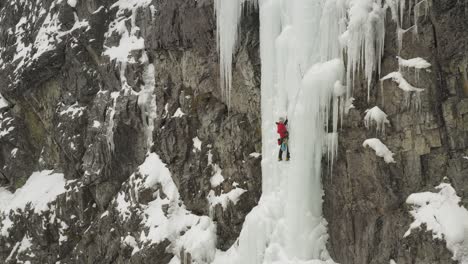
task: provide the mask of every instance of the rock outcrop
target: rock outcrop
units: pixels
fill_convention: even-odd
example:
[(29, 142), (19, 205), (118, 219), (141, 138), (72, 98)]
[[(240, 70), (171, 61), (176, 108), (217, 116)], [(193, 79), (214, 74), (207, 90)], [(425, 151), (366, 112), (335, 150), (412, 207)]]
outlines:
[[(467, 62), (466, 4), (459, 1), (426, 1), (429, 6), (425, 15), (423, 2), (417, 20), (417, 34), (414, 27), (413, 12), (404, 14), (405, 19), (402, 28), (410, 30), (403, 34), (402, 50), (398, 50), (398, 38), (395, 21), (391, 19), (388, 11), (386, 25), (386, 38), (381, 77), (399, 69), (397, 56), (407, 59), (421, 57), (433, 65), (427, 69), (401, 68), (402, 75), (411, 85), (425, 89), (420, 94), (421, 101), (419, 109), (415, 91), (409, 95), (410, 105), (405, 102), (406, 91), (401, 90), (393, 81), (373, 82), (370, 101), (367, 101), (367, 84), (357, 81), (354, 91), (355, 105), (346, 119), (339, 140), (339, 152), (331, 175), (326, 171), (323, 180), (325, 193), (324, 202), (324, 214), (329, 223), (329, 250), (335, 261), (341, 263), (388, 263), (392, 259), (397, 263), (452, 263), (452, 253), (445, 248), (445, 241), (433, 240), (431, 232), (424, 229), (417, 233), (413, 231), (410, 236), (403, 238), (413, 220), (409, 212), (411, 208), (404, 203), (411, 193), (431, 190), (442, 182), (449, 181), (463, 198), (463, 205), (467, 208), (468, 172), (468, 161), (462, 157), (467, 156), (468, 122), (466, 108), (468, 102)], [(388, 116), (390, 122), (383, 135), (373, 129), (367, 130), (364, 125), (364, 111), (378, 105)], [(371, 150), (363, 148), (364, 139), (379, 137), (394, 154), (395, 163), (386, 163)]]
[[(154, 199), (167, 197), (161, 184), (150, 186), (141, 184), (147, 177), (137, 168), (156, 153), (168, 167), (180, 195), (180, 201), (194, 217), (210, 216), (216, 223), (217, 248), (228, 249), (237, 238), (246, 215), (257, 202), (261, 191), (260, 157), (251, 153), (261, 152), (258, 34), (258, 21), (255, 14), (246, 19), (234, 66), (232, 100), (229, 107), (219, 90), (219, 67), (216, 43), (216, 27), (212, 1), (8, 1), (0, 4), (0, 93), (9, 105), (1, 109), (0, 164), (0, 184), (12, 193), (21, 188), (34, 171), (52, 170), (62, 173), (67, 180), (66, 191), (52, 202), (49, 210), (38, 213), (28, 206), (1, 216), (0, 263), (57, 263), (155, 263), (167, 263), (176, 255), (181, 258), (191, 257), (188, 248), (176, 253), (169, 237), (159, 242), (142, 241), (141, 234), (149, 234), (144, 210)], [(243, 190), (238, 202), (228, 200), (226, 204), (210, 202), (209, 197), (218, 197), (235, 189)], [(210, 179), (217, 172), (225, 180), (213, 187)], [(164, 214), (168, 216), (172, 207), (166, 204)], [(189, 225), (176, 235), (181, 236), (190, 229)]]

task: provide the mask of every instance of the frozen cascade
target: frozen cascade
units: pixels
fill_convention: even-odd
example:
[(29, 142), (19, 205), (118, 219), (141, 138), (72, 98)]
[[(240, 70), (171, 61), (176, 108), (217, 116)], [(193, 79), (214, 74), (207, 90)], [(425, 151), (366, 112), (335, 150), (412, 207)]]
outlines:
[(230, 107), (230, 96), (232, 84), (232, 71), (233, 57), (236, 46), (240, 21), (244, 2), (249, 2), (249, 4), (255, 5), (257, 0), (214, 0), (215, 10), (217, 18), (217, 32), (218, 48), (220, 60), (220, 77), (222, 96)]
[[(351, 89), (355, 75), (362, 70), (367, 78), (369, 90), (373, 74), (380, 71), (380, 57), (383, 52), (385, 31), (384, 22), (387, 5), (381, 0), (259, 0), (260, 31), (261, 81), (262, 138), (264, 143), (262, 148), (262, 196), (258, 204), (247, 216), (238, 240), (227, 252), (217, 251), (214, 263), (278, 263), (334, 263), (326, 250), (327, 234), (327, 223), (322, 214), (322, 200), (323, 192), (321, 180), (323, 154), (328, 152), (331, 163), (336, 152), (339, 115), (352, 106)], [(247, 0), (214, 0), (217, 15), (218, 35), (222, 82), (230, 88), (233, 53), (236, 43), (242, 6)], [(277, 162), (277, 153), (275, 121), (281, 116), (290, 118), (290, 145), (292, 158), (291, 162)], [(348, 72), (346, 74), (342, 56), (346, 56)]]

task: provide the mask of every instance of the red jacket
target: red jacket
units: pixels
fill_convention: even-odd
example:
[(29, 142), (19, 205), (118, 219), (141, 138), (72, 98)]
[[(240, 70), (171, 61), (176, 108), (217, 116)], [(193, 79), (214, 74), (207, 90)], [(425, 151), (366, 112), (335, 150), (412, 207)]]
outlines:
[(277, 132), (280, 136), (280, 138), (284, 138), (288, 136), (288, 131), (286, 126), (287, 122), (283, 123), (278, 122), (276, 123), (277, 125)]

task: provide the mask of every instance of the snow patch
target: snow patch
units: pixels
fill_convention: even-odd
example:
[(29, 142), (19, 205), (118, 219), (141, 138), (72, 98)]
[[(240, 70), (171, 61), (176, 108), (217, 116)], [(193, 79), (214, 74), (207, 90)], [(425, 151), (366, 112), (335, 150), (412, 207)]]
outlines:
[(381, 81), (384, 81), (390, 79), (396, 83), (397, 83), (399, 88), (406, 92), (422, 92), (424, 89), (414, 87), (406, 81), (400, 72), (392, 72), (381, 78)]
[(183, 235), (176, 241), (175, 246), (177, 251), (181, 252), (182, 250), (191, 253), (192, 259), (199, 261), (196, 263), (212, 263), (216, 252), (216, 225), (208, 216), (203, 216), (199, 218), (197, 223), (193, 226)]
[(224, 182), (224, 178), (222, 175), (222, 171), (220, 167), (216, 164), (214, 164), (213, 167), (214, 173), (212, 177), (210, 179), (211, 187), (214, 188), (218, 186), (223, 182)]
[(122, 243), (133, 248), (131, 255), (133, 255), (139, 251), (140, 251), (140, 249), (136, 240), (135, 237), (131, 236), (132, 235), (127, 235), (126, 237), (122, 239)]
[(369, 129), (374, 123), (376, 127), (377, 128), (377, 132), (380, 132), (385, 133), (385, 128), (386, 124), (390, 124), (389, 120), (387, 119), (387, 115), (377, 106), (374, 107), (365, 111), (366, 114), (364, 118), (364, 123), (366, 128)]
[(19, 188), (13, 193), (0, 186), (0, 212), (6, 214), (11, 210), (21, 209), (24, 210), (28, 204), (33, 208), (35, 213), (39, 213), (48, 210), (48, 204), (56, 199), (57, 196), (65, 192), (65, 188), (64, 187), (66, 182), (62, 173), (54, 173), (50, 170), (44, 170), (46, 171), (35, 172), (31, 175), (23, 186)]
[(394, 153), (393, 153), (388, 149), (386, 145), (382, 143), (379, 139), (375, 138), (364, 140), (363, 147), (369, 147), (373, 149), (375, 151), (377, 156), (384, 158), (384, 159), (386, 163), (395, 163), (395, 162), (393, 158)]
[[(198, 263), (210, 263), (214, 257), (216, 236), (216, 230), (215, 225), (210, 218), (203, 216), (197, 216), (188, 211), (180, 200), (177, 188), (166, 165), (160, 159), (155, 153), (151, 153), (147, 157), (145, 161), (139, 168), (139, 172), (145, 177), (143, 183), (146, 188), (155, 188), (158, 186), (162, 187), (154, 193), (155, 199), (146, 206), (143, 206), (143, 222), (148, 229), (147, 232), (142, 231), (139, 240), (143, 243), (158, 243), (168, 238), (176, 247), (169, 249), (179, 258), (182, 251), (190, 253), (194, 261)], [(165, 198), (161, 198), (160, 192), (165, 193)]]
[(398, 56), (397, 57), (399, 65), (399, 66), (404, 67), (410, 68), (421, 69), (429, 68), (431, 65), (430, 63), (423, 59), (419, 57), (406, 60)]
[(210, 191), (207, 198), (209, 202), (211, 208), (213, 208), (217, 205), (219, 204), (224, 208), (222, 209), (226, 209), (230, 201), (231, 202), (235, 205), (239, 200), (241, 195), (247, 191), (241, 188), (236, 188), (226, 193), (224, 193), (218, 196), (217, 196), (213, 190)]
[(461, 263), (468, 263), (468, 210), (460, 205), (461, 199), (456, 193), (455, 189), (449, 183), (443, 183), (436, 187), (439, 193), (428, 192), (414, 193), (407, 198), (406, 203), (412, 205), (413, 208), (410, 212), (414, 220), (405, 234), (404, 237), (410, 236), (412, 230), (421, 228), (422, 223), (426, 225), (428, 231), (431, 231), (434, 239), (445, 239), (447, 248), (454, 254), (453, 258)]
[(76, 103), (68, 107), (60, 112), (60, 115), (68, 115), (73, 119), (78, 117), (82, 115), (83, 115), (83, 111), (87, 108), (85, 107), (80, 107), (78, 103)]
[(0, 94), (0, 110), (4, 108), (6, 108), (10, 105), (9, 104), (5, 98)]
[(405, 92), (405, 103), (407, 106), (414, 105), (415, 108), (419, 110), (421, 103), (420, 93), (425, 90), (421, 88), (417, 88), (408, 83), (408, 82), (403, 76), (400, 72), (392, 72), (381, 78), (382, 82), (386, 80), (390, 79), (396, 83), (397, 83), (399, 88)]
[(261, 153), (253, 152), (249, 154), (250, 157), (257, 158), (261, 156)]
[(72, 7), (76, 7), (77, 1), (78, 0), (67, 0), (67, 4), (71, 6)]
[(181, 108), (178, 108), (175, 113), (174, 113), (172, 117), (175, 118), (184, 116), (185, 114), (186, 113), (182, 112)]
[(24, 210), (28, 207), (34, 210), (35, 213), (38, 214), (49, 209), (49, 203), (55, 200), (57, 196), (65, 192), (65, 186), (66, 182), (62, 173), (53, 173), (53, 171), (41, 171), (39, 172), (35, 172), (31, 175), (23, 186), (19, 188), (13, 193), (2, 187), (0, 187), (0, 219), (2, 219), (0, 223), (0, 236), (6, 237), (10, 235), (8, 231), (13, 225), (13, 223), (9, 216), (11, 212), (17, 213), (17, 210)]
[(198, 137), (196, 137), (192, 139), (193, 143), (194, 151), (195, 153), (195, 149), (199, 151), (201, 151), (202, 142), (201, 141)]

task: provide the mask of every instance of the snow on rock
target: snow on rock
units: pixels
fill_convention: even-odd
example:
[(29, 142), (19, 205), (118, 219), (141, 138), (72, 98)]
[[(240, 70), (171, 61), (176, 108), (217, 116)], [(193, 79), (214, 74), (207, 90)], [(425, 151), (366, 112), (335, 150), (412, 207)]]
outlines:
[(404, 91), (407, 92), (422, 92), (424, 89), (414, 87), (406, 81), (400, 72), (392, 72), (381, 78), (381, 81), (384, 81), (390, 79), (399, 85), (398, 87)]
[[(129, 35), (128, 31), (125, 30), (124, 29), (118, 46), (109, 47), (104, 51), (104, 55), (109, 56), (111, 60), (116, 60), (120, 62), (126, 62), (131, 52), (135, 50), (140, 50), (144, 48), (144, 38), (139, 38), (133, 35)], [(121, 23), (120, 26), (125, 28), (125, 23)]]
[[(213, 163), (212, 158), (213, 160), (213, 155), (211, 150), (212, 149), (208, 150), (207, 155), (207, 161), (208, 165), (212, 165)], [(211, 145), (208, 146), (211, 147)]]
[(5, 98), (0, 94), (0, 110), (4, 108), (6, 108), (10, 105), (9, 104)]
[(409, 236), (414, 229), (421, 228), (422, 223), (426, 225), (427, 230), (432, 232), (434, 239), (445, 240), (447, 248), (454, 254), (453, 258), (463, 264), (468, 263), (468, 210), (460, 205), (461, 198), (456, 193), (455, 189), (449, 183), (443, 183), (436, 187), (439, 193), (428, 192), (414, 193), (407, 198), (406, 203), (412, 205), (413, 209), (410, 212), (414, 220), (405, 234), (405, 237)]
[(72, 7), (76, 7), (77, 1), (78, 0), (67, 0), (67, 4), (71, 6)]
[(164, 192), (169, 199), (174, 200), (179, 199), (178, 191), (172, 179), (170, 171), (167, 167), (160, 159), (156, 154), (152, 153), (147, 158), (143, 164), (139, 168), (139, 172), (142, 174), (147, 176), (144, 182), (145, 187), (150, 188), (155, 186), (159, 183), (161, 184)]
[(182, 250), (186, 251), (191, 253), (192, 258), (198, 261), (197, 263), (212, 263), (216, 252), (216, 225), (210, 218), (206, 216), (202, 216), (195, 225), (191, 227), (188, 231), (177, 240), (175, 244), (176, 250), (180, 252)]
[(93, 126), (91, 127), (96, 128), (100, 128), (101, 126), (101, 122), (100, 122), (96, 120), (93, 121)]
[(110, 7), (112, 8), (117, 7), (120, 9), (119, 12), (122, 10), (130, 10), (132, 11), (137, 9), (138, 8), (142, 7), (146, 7), (151, 4), (152, 1), (150, 0), (119, 0)]
[(31, 175), (23, 186), (19, 188), (13, 193), (12, 193), (5, 189), (0, 187), (0, 213), (7, 214), (10, 210), (23, 209), (29, 204), (34, 209), (35, 213), (39, 213), (48, 209), (48, 204), (53, 201), (54, 201), (57, 196), (65, 192), (65, 182), (64, 175), (60, 173), (53, 173), (53, 171), (45, 170), (46, 171), (35, 172)]
[(64, 175), (60, 173), (53, 173), (53, 171), (42, 171), (38, 172), (35, 172), (31, 175), (23, 186), (19, 188), (13, 193), (0, 186), (0, 236), (8, 236), (9, 234), (8, 230), (13, 226), (13, 223), (9, 216), (11, 211), (15, 212), (18, 210), (24, 210), (28, 207), (34, 210), (34, 212), (38, 214), (49, 209), (48, 204), (55, 200), (57, 196), (65, 192), (65, 182)]
[(139, 251), (140, 249), (135, 238), (136, 237), (134, 237), (130, 235), (125, 236), (127, 237), (121, 239), (123, 244), (124, 244), (133, 248), (132, 255), (133, 255)]
[(193, 143), (194, 150), (193, 150), (195, 153), (195, 150), (201, 151), (202, 142), (201, 141), (198, 137), (196, 137), (192, 139)]
[(29, 250), (32, 245), (31, 238), (27, 235), (25, 235), (20, 243), (21, 243), (18, 249), (18, 253), (21, 253), (26, 251)]
[(423, 59), (419, 57), (406, 60), (398, 56), (397, 57), (399, 65), (399, 66), (404, 67), (410, 68), (423, 69), (428, 68), (432, 65), (430, 63)]
[(224, 182), (224, 178), (222, 174), (222, 169), (218, 166), (220, 165), (214, 164), (213, 167), (214, 173), (212, 177), (210, 179), (211, 187), (214, 188), (218, 186), (223, 182)]
[(182, 108), (178, 108), (175, 113), (174, 113), (172, 117), (175, 118), (181, 117), (185, 115), (185, 113), (180, 109)]
[(250, 157), (257, 158), (261, 156), (261, 153), (253, 152), (249, 154)]
[(60, 112), (60, 115), (67, 115), (71, 117), (73, 119), (78, 117), (82, 115), (83, 115), (83, 113), (86, 108), (87, 107), (80, 107), (78, 103), (76, 103), (68, 107), (64, 110)]
[(408, 82), (403, 76), (400, 72), (392, 72), (381, 78), (381, 81), (384, 81), (390, 79), (396, 83), (397, 83), (399, 88), (405, 92), (405, 97), (404, 101), (407, 106), (413, 105), (416, 109), (419, 109), (421, 104), (421, 100), (420, 95), (422, 91), (424, 91), (425, 90), (421, 88), (417, 88), (408, 83)]
[(377, 156), (384, 158), (384, 159), (386, 163), (395, 163), (395, 162), (393, 158), (394, 153), (393, 153), (388, 149), (386, 145), (382, 143), (379, 139), (375, 138), (364, 140), (363, 147), (369, 147), (373, 149), (375, 151)]
[(218, 196), (217, 196), (213, 190), (210, 191), (207, 198), (209, 202), (211, 208), (213, 208), (217, 205), (219, 204), (224, 208), (222, 209), (226, 209), (230, 201), (231, 202), (235, 205), (239, 200), (241, 195), (247, 191), (241, 188), (235, 188), (227, 193), (223, 193)]
[(364, 118), (364, 123), (366, 128), (369, 129), (374, 123), (376, 127), (377, 128), (377, 132), (380, 132), (385, 133), (385, 126), (386, 124), (390, 124), (389, 120), (387, 119), (387, 115), (377, 106), (374, 107), (365, 111), (366, 114)]
[[(145, 177), (143, 183), (146, 188), (153, 188), (162, 187), (154, 193), (155, 200), (151, 201), (147, 206), (143, 205), (143, 222), (148, 230), (140, 233), (139, 241), (146, 243), (158, 243), (168, 238), (175, 247), (171, 248), (171, 252), (180, 258), (181, 249), (183, 248), (185, 252), (189, 252), (196, 263), (209, 263), (214, 258), (216, 235), (216, 230), (215, 225), (211, 219), (205, 216), (198, 216), (193, 214), (187, 210), (180, 199), (179, 193), (168, 168), (155, 153), (151, 153), (147, 157), (145, 161), (139, 168), (139, 173)], [(164, 192), (165, 196), (160, 195), (160, 192)]]
[[(128, 63), (135, 63), (136, 61), (131, 55), (132, 51), (137, 51), (145, 49), (144, 39), (139, 36), (139, 27), (137, 26), (135, 21), (137, 16), (137, 12), (139, 8), (146, 8), (151, 4), (151, 0), (119, 0), (111, 6), (111, 9), (117, 8), (116, 19), (109, 24), (108, 30), (105, 34), (106, 40), (116, 34), (121, 37), (118, 45), (111, 47), (105, 47), (103, 54), (109, 56), (110, 59), (119, 62), (120, 68), (120, 77), (122, 88), (124, 89), (128, 88), (127, 80), (125, 74), (126, 68)], [(126, 22), (130, 19), (130, 28), (128, 28)], [(128, 12), (131, 14), (129, 18), (127, 16)]]

